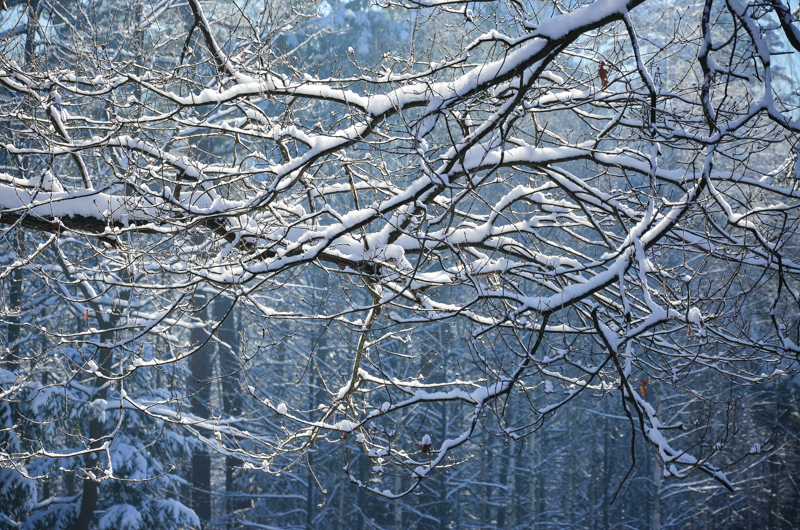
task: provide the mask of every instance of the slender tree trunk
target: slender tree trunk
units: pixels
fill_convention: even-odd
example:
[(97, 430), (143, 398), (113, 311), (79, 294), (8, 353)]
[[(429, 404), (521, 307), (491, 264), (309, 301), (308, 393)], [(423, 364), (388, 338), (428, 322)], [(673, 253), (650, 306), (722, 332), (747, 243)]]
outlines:
[(547, 519), (546, 515), (547, 507), (547, 475), (542, 467), (545, 453), (548, 447), (548, 436), (546, 431), (542, 431), (542, 434), (539, 439), (538, 465), (537, 484), (538, 488), (537, 501), (537, 522), (545, 523)]
[(485, 434), (484, 439), (485, 439), (484, 446), (480, 452), (480, 467), (481, 471), (480, 476), (481, 480), (480, 491), (480, 505), (479, 509), (480, 515), (480, 524), (481, 528), (486, 527), (488, 520), (488, 501), (489, 499), (487, 481), (488, 483), (487, 470), (487, 466), (488, 450), (487, 445), (489, 436)]
[[(8, 289), (9, 293), (8, 300), (10, 304), (7, 331), (7, 339), (8, 349), (2, 357), (3, 361), (2, 366), (11, 373), (16, 372), (20, 362), (20, 307), (22, 303), (22, 273), (21, 269), (15, 269), (10, 276)], [(7, 454), (20, 451), (20, 444), (15, 427), (18, 421), (18, 413), (15, 399), (1, 399), (0, 404), (0, 451)], [(17, 489), (17, 485), (10, 485), (5, 482), (11, 476), (17, 475), (16, 471), (10, 470), (0, 470), (0, 491), (12, 498), (16, 495), (10, 490)], [(45, 498), (49, 497), (48, 483), (44, 480)], [(19, 491), (20, 497), (27, 497), (28, 493), (24, 491)], [(1, 384), (0, 390), (8, 390), (5, 384)], [(9, 510), (4, 510), (0, 506), (0, 511), (11, 512), (14, 507)], [(18, 484), (16, 480), (11, 479), (11, 484)], [(8, 387), (12, 387), (16, 384), (12, 381)], [(11, 260), (16, 259), (12, 253)]]
[[(541, 472), (540, 467), (540, 453), (541, 455), (540, 431), (536, 431), (529, 436), (529, 464), (530, 468), (529, 473), (529, 508), (530, 528), (535, 528), (540, 521), (538, 486)], [(533, 392), (533, 401), (532, 405), (535, 407), (537, 403), (536, 389)]]
[(536, 439), (537, 433), (533, 433), (528, 437), (529, 467), (529, 477), (528, 481), (529, 489), (529, 515), (531, 528), (535, 528), (537, 521), (537, 512), (536, 508), (537, 504), (536, 485), (538, 471), (536, 451)]
[(752, 504), (751, 499), (749, 496), (746, 505), (746, 530), (752, 530)]
[[(344, 480), (342, 480), (339, 488), (338, 511), (338, 530), (344, 530), (345, 518), (344, 507), (345, 489), (348, 483)], [(344, 444), (342, 444), (342, 452), (344, 452)]]
[(610, 514), (610, 502), (611, 498), (610, 489), (610, 482), (611, 478), (610, 467), (611, 463), (610, 454), (610, 446), (609, 442), (611, 435), (609, 431), (609, 420), (607, 416), (604, 420), (603, 439), (603, 482), (606, 486), (603, 495), (604, 500), (603, 507), (603, 528), (605, 529), (609, 527)]
[[(313, 520), (313, 496), (314, 498), (313, 479), (310, 468), (308, 472), (306, 488), (307, 492), (306, 505), (306, 530), (313, 530), (312, 524)], [(311, 464), (312, 456), (309, 453), (308, 460), (309, 467)]]
[[(368, 499), (362, 488), (358, 488), (356, 503), (358, 509), (357, 516), (357, 521), (356, 530), (365, 530), (367, 527), (367, 519), (365, 515), (367, 509)], [(366, 480), (366, 463), (364, 458), (357, 458), (357, 466), (358, 480), (364, 483)]]
[(19, 339), (21, 335), (21, 329), (20, 308), (22, 304), (22, 294), (23, 272), (21, 269), (16, 269), (11, 273), (9, 284), (9, 291), (10, 315), (8, 319), (8, 333), (7, 338), (9, 349), (8, 357), (5, 360), (5, 368), (10, 371), (16, 371), (20, 356), (20, 348)]
[[(88, 530), (99, 498), (99, 482), (89, 476), (83, 480), (83, 494), (81, 498), (80, 512), (72, 530)], [(105, 422), (103, 418), (93, 417), (90, 421), (89, 430), (90, 448), (95, 449), (102, 447)], [(113, 363), (113, 349), (99, 348), (97, 357), (100, 373), (111, 376)], [(100, 377), (96, 377), (94, 383), (94, 390), (91, 400), (106, 400), (109, 384), (106, 380)], [(86, 469), (92, 471), (98, 467), (99, 458), (97, 453), (90, 453), (86, 458)], [(113, 333), (106, 332), (100, 334), (100, 341), (105, 342), (113, 341)], [(99, 322), (101, 317), (98, 315)]]
[[(437, 480), (439, 481), (438, 490), (437, 515), (439, 520), (439, 530), (445, 530), (448, 526), (448, 512), (447, 497), (449, 482), (448, 484), (447, 475), (443, 473)], [(443, 443), (447, 439), (448, 433), (447, 401), (441, 404), (441, 430), (439, 443)]]
[[(497, 484), (506, 484), (507, 478), (509, 461), (508, 454), (508, 447), (503, 447), (503, 441), (498, 441), (499, 449), (500, 471), (499, 476), (497, 480)], [(502, 488), (496, 488), (499, 498), (497, 502), (498, 505), (495, 519), (497, 528), (505, 528), (506, 522), (506, 507), (502, 502)]]
[[(394, 530), (404, 530), (403, 525), (403, 498), (394, 499)], [(405, 430), (405, 417), (402, 410), (398, 412), (398, 418), (396, 428), (398, 440), (402, 437)], [(395, 492), (398, 492), (403, 488), (403, 480), (401, 474), (399, 473), (395, 476), (394, 483)]]
[[(211, 400), (211, 389), (212, 365), (211, 345), (208, 343), (190, 356), (188, 363), (190, 372), (189, 381), (191, 412), (197, 418), (210, 418), (209, 404)], [(212, 514), (211, 505), (211, 462), (209, 452), (204, 448), (197, 448), (192, 456), (192, 468), (191, 477), (193, 508), (204, 527), (211, 519)], [(209, 336), (205, 324), (208, 314), (205, 295), (199, 292), (195, 296), (194, 302), (200, 318), (203, 322), (202, 326), (193, 327), (190, 334), (191, 347), (194, 348), (207, 341)]]
[[(19, 313), (22, 300), (22, 272), (19, 268), (12, 272), (8, 287), (10, 304), (7, 331), (7, 338), (8, 350), (4, 358), (3, 367), (10, 372), (16, 372), (20, 359), (20, 348), (19, 339), (21, 330)], [(18, 450), (18, 441), (13, 429), (17, 419), (16, 405), (10, 400), (0, 400), (0, 446), (9, 452)]]
[[(21, 334), (21, 323), (19, 311), (22, 304), (22, 292), (23, 270), (17, 267), (12, 273), (9, 279), (9, 299), (11, 314), (8, 320), (8, 334), (7, 339), (9, 347), (9, 356), (6, 360), (5, 367), (10, 371), (15, 371), (18, 366), (20, 354), (20, 344), (18, 344)], [(35, 42), (37, 23), (37, 12), (39, 0), (29, 0), (27, 7), (27, 30), (24, 48), (24, 59), (26, 70), (32, 70), (35, 57)], [(27, 161), (25, 156), (21, 162), (24, 167)], [(25, 179), (29, 175), (19, 175)], [(23, 167), (23, 171), (28, 168)]]
[[(778, 455), (774, 453), (767, 458), (767, 466), (769, 475), (768, 480), (768, 529), (773, 530), (777, 529), (776, 516), (778, 493), (779, 486), (777, 476), (779, 469), (779, 464), (777, 463)], [(777, 430), (780, 419), (777, 384), (775, 385), (774, 406), (775, 416), (774, 425)]]
[[(791, 508), (789, 515), (789, 521), (800, 528), (800, 490), (793, 488), (790, 491), (791, 498), (789, 500), (789, 505)], [(789, 446), (792, 451), (791, 459), (792, 463), (787, 472), (791, 474), (795, 477), (800, 476), (800, 444), (794, 443)], [(788, 401), (787, 405), (793, 411), (800, 411), (800, 393), (796, 392), (792, 392), (787, 395)], [(797, 429), (797, 423), (794, 423), (794, 428)], [(752, 504), (751, 507), (748, 513), (752, 512)]]
[[(220, 376), (221, 382), (223, 411), (227, 417), (237, 417), (242, 413), (243, 403), (241, 392), (239, 355), (240, 351), (240, 340), (239, 333), (241, 326), (237, 317), (237, 312), (232, 300), (221, 297), (214, 302), (214, 309), (215, 321), (223, 320), (218, 333), (221, 343), (218, 349), (218, 357), (220, 365)], [(231, 513), (246, 506), (246, 501), (236, 498), (235, 475), (235, 469), (243, 464), (241, 460), (233, 456), (225, 456), (225, 471), (226, 511)]]
[[(574, 470), (575, 448), (571, 445), (565, 455), (565, 465), (563, 471), (564, 475), (563, 506), (563, 521), (568, 524), (574, 521), (573, 513), (574, 487)], [(566, 442), (571, 444), (572, 434), (573, 412), (572, 408), (568, 406), (566, 410), (565, 427)]]
[(37, 13), (39, 4), (39, 0), (29, 0), (27, 4), (28, 9), (27, 18), (27, 22), (25, 46), (24, 49), (25, 57), (24, 57), (26, 66), (30, 66), (35, 59), (35, 49), (36, 35), (38, 27), (38, 18)]
[[(661, 468), (656, 460), (655, 456), (653, 456), (653, 478), (654, 482), (653, 491), (653, 500), (652, 527), (653, 530), (660, 530), (661, 526), (661, 485), (663, 476)], [(662, 411), (661, 397), (659, 395), (658, 399), (656, 415), (660, 418)]]
[[(506, 482), (507, 500), (505, 510), (506, 514), (505, 527), (512, 530), (516, 525), (516, 480), (515, 471), (516, 465), (515, 444), (512, 440), (506, 448), (506, 456), (504, 466), (506, 469)], [(508, 411), (509, 417), (509, 426), (513, 427), (516, 422), (516, 409), (515, 407)]]
[[(314, 482), (311, 467), (313, 463), (313, 453), (310, 449), (307, 455), (308, 472), (306, 488), (306, 530), (312, 530), (313, 516)], [(313, 375), (309, 378), (308, 399), (308, 410), (313, 411), (317, 402), (320, 383), (318, 375), (313, 366), (309, 368), (313, 371)]]
[(506, 528), (512, 529), (516, 527), (516, 508), (517, 504), (516, 493), (516, 478), (515, 474), (516, 462), (515, 449), (512, 443), (508, 448), (509, 455), (508, 459), (507, 484), (508, 498), (506, 510), (507, 512)]
[[(593, 530), (597, 528), (597, 477), (600, 475), (597, 472), (597, 464), (599, 460), (597, 441), (595, 435), (590, 438), (591, 446), (589, 456), (589, 463), (588, 467), (589, 471), (589, 481), (588, 485), (589, 489), (589, 525)], [(598, 428), (595, 414), (592, 414), (588, 421), (592, 433), (596, 433)]]

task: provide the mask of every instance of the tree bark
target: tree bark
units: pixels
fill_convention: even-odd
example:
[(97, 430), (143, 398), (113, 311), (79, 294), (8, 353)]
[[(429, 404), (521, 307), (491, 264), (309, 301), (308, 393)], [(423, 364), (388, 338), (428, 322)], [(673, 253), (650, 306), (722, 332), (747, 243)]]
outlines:
[[(306, 530), (313, 530), (314, 481), (311, 467), (313, 463), (313, 453), (309, 451), (307, 458), (308, 471), (306, 489)], [(313, 412), (316, 402), (320, 387), (320, 380), (315, 370), (313, 375), (309, 378), (308, 397), (308, 410)], [(314, 370), (313, 365), (309, 369)]]
[(603, 483), (607, 485), (603, 493), (603, 497), (604, 501), (603, 506), (603, 528), (608, 528), (610, 517), (610, 475), (610, 466), (611, 462), (610, 457), (610, 446), (609, 441), (611, 437), (611, 433), (609, 431), (609, 420), (607, 416), (604, 420), (603, 439), (603, 476), (604, 478)]
[(482, 481), (479, 487), (480, 493), (480, 505), (479, 509), (480, 517), (480, 525), (482, 528), (487, 525), (488, 505), (488, 501), (489, 497), (488, 492), (488, 488), (486, 484), (487, 480), (487, 468), (486, 461), (488, 457), (488, 450), (487, 446), (488, 440), (488, 435), (484, 435), (485, 442), (479, 452), (480, 457), (480, 467), (481, 471), (480, 476)]
[(516, 528), (516, 508), (517, 504), (516, 499), (516, 478), (515, 474), (516, 462), (516, 458), (514, 445), (512, 442), (507, 449), (509, 456), (508, 455), (507, 487), (508, 497), (506, 510), (507, 514), (506, 528), (511, 529)]
[(8, 356), (5, 361), (5, 368), (10, 371), (15, 371), (19, 362), (20, 344), (18, 343), (21, 333), (21, 321), (19, 311), (22, 304), (22, 291), (23, 271), (20, 269), (15, 269), (12, 273), (9, 279), (9, 298), (11, 315), (8, 319), (8, 333), (7, 340), (9, 349)]
[[(211, 400), (211, 386), (212, 366), (211, 345), (207, 343), (189, 357), (189, 387), (191, 394), (191, 411), (194, 416), (200, 418), (209, 418), (209, 404)], [(192, 471), (191, 475), (193, 507), (203, 527), (211, 520), (212, 513), (211, 506), (211, 460), (207, 450), (203, 448), (195, 451), (192, 456)], [(195, 347), (206, 342), (209, 336), (205, 324), (208, 314), (207, 300), (205, 295), (198, 292), (195, 296), (194, 302), (203, 325), (192, 328), (190, 335), (191, 346)]]
[[(403, 499), (399, 498), (394, 500), (394, 526), (395, 530), (403, 530)], [(403, 436), (405, 429), (405, 416), (403, 410), (399, 411), (396, 427), (396, 436), (399, 440)], [(395, 476), (394, 483), (395, 492), (399, 492), (402, 488), (403, 484), (402, 476), (399, 473)]]
[[(337, 530), (344, 530), (345, 518), (344, 505), (345, 489), (347, 485), (347, 481), (343, 477), (340, 481), (339, 489), (338, 502), (338, 526)], [(341, 444), (341, 451), (344, 456), (345, 450), (344, 444)]]
[[(83, 493), (81, 499), (79, 515), (72, 530), (88, 530), (99, 498), (99, 481), (92, 477), (88, 477), (83, 480)], [(93, 417), (90, 421), (89, 434), (89, 447), (94, 450), (102, 446), (105, 423), (102, 418)], [(100, 348), (98, 351), (99, 369), (102, 374), (110, 375), (112, 371), (113, 359), (113, 349)], [(106, 399), (109, 385), (106, 380), (98, 376), (94, 382), (94, 392), (91, 400)], [(97, 468), (99, 461), (98, 454), (93, 452), (86, 457), (86, 469), (90, 471)], [(109, 342), (113, 340), (113, 333), (101, 333), (100, 338), (102, 342)]]
[[(241, 380), (239, 376), (241, 368), (239, 361), (240, 347), (239, 332), (241, 328), (236, 310), (231, 299), (219, 297), (214, 304), (215, 321), (223, 320), (218, 333), (220, 341), (218, 357), (220, 365), (223, 410), (227, 417), (237, 417), (242, 413), (243, 401), (241, 393)], [(234, 456), (225, 456), (225, 490), (227, 495), (226, 508), (227, 513), (246, 507), (247, 501), (236, 498), (235, 475), (235, 469), (242, 466), (242, 461)]]
[(529, 490), (529, 515), (531, 528), (534, 528), (537, 521), (536, 507), (537, 503), (536, 486), (537, 470), (536, 445), (535, 441), (536, 433), (532, 433), (528, 438), (529, 466), (528, 484)]
[[(654, 456), (653, 459), (653, 478), (654, 482), (653, 491), (653, 502), (652, 525), (652, 530), (660, 530), (661, 526), (661, 486), (663, 475), (662, 470)], [(659, 396), (657, 404), (657, 415), (661, 417), (662, 408), (661, 397)]]
[(574, 473), (575, 449), (572, 443), (573, 438), (572, 434), (573, 416), (574, 413), (571, 407), (566, 407), (565, 422), (566, 443), (571, 444), (564, 455), (564, 461), (565, 465), (563, 471), (564, 476), (563, 505), (563, 523), (569, 523), (574, 520), (573, 508), (574, 510)]
[[(448, 482), (446, 474), (444, 473), (437, 477), (438, 486), (437, 517), (439, 520), (439, 530), (445, 530), (448, 526), (448, 511), (447, 496)], [(448, 429), (447, 402), (441, 403), (441, 422), (440, 443), (446, 441), (448, 434)]]

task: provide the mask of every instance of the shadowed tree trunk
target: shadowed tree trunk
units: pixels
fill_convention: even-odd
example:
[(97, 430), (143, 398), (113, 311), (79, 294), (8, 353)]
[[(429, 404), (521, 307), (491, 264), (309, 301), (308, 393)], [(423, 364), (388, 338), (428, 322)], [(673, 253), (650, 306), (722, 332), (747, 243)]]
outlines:
[(536, 443), (536, 433), (532, 433), (528, 438), (529, 468), (528, 476), (529, 512), (529, 519), (531, 528), (535, 527), (537, 516), (536, 510), (537, 502), (536, 486), (537, 472)]
[(569, 446), (564, 456), (564, 461), (565, 465), (563, 469), (564, 481), (564, 488), (562, 492), (563, 498), (563, 518), (564, 522), (569, 522), (573, 520), (574, 500), (575, 495), (574, 488), (574, 462), (576, 458), (576, 449), (573, 443), (572, 429), (574, 412), (571, 407), (567, 407), (565, 416), (565, 426), (566, 442)]
[[(79, 515), (72, 530), (88, 530), (99, 498), (99, 482), (91, 477), (83, 479), (83, 494), (81, 499)], [(90, 420), (89, 431), (89, 448), (96, 449), (102, 446), (105, 422), (102, 417), (94, 417)], [(99, 348), (96, 357), (100, 373), (108, 375), (112, 374), (113, 354), (113, 349)], [(94, 383), (94, 392), (90, 399), (94, 400), (105, 400), (108, 393), (109, 383), (101, 377), (96, 377)], [(86, 469), (92, 470), (97, 468), (99, 461), (98, 453), (90, 453), (86, 458)], [(105, 342), (113, 341), (113, 333), (107, 332), (100, 334), (100, 341)]]
[[(19, 361), (20, 347), (18, 343), (21, 330), (19, 313), (22, 300), (22, 273), (21, 269), (15, 269), (8, 280), (9, 304), (8, 310), (7, 341), (8, 349), (3, 356), (3, 367), (10, 372), (16, 372)], [(15, 404), (7, 400), (0, 400), (0, 438), (0, 447), (11, 448), (15, 436), (12, 430), (16, 420), (16, 410)]]
[[(313, 452), (308, 452), (307, 461), (308, 468), (307, 472), (306, 495), (306, 523), (305, 521), (306, 530), (313, 530), (314, 484), (314, 479), (311, 468), (313, 464)], [(314, 375), (309, 379), (308, 396), (308, 410), (313, 411), (318, 400), (318, 396), (320, 392), (320, 382), (319, 375), (313, 365), (313, 360), (309, 369), (314, 370)]]
[(8, 330), (7, 341), (9, 349), (8, 356), (5, 361), (5, 368), (10, 371), (15, 371), (19, 362), (20, 346), (18, 342), (21, 334), (20, 317), (19, 313), (22, 302), (22, 292), (23, 270), (17, 269), (12, 272), (9, 283), (9, 306), (10, 315), (8, 318)]
[[(241, 327), (239, 316), (232, 300), (220, 297), (214, 303), (215, 320), (223, 320), (219, 332), (220, 343), (218, 347), (218, 356), (220, 367), (223, 409), (227, 417), (238, 417), (242, 412), (243, 403), (241, 392), (241, 380), (239, 376), (241, 368), (239, 360), (240, 350), (240, 339), (239, 334)], [(237, 499), (235, 483), (235, 468), (242, 466), (242, 461), (234, 456), (225, 456), (225, 471), (226, 511), (229, 513), (247, 506), (247, 500)]]
[(489, 495), (489, 489), (487, 485), (487, 467), (488, 449), (487, 445), (489, 441), (489, 436), (485, 433), (483, 447), (479, 450), (480, 468), (480, 475), (481, 483), (479, 487), (480, 493), (480, 505), (479, 509), (480, 517), (480, 526), (483, 527), (488, 524), (488, 520), (490, 516), (488, 509)]
[[(593, 435), (590, 439), (591, 447), (589, 453), (588, 475), (589, 499), (589, 524), (592, 529), (597, 528), (597, 478), (599, 474), (597, 471), (597, 463), (599, 459), (597, 438)], [(591, 432), (597, 432), (597, 421), (595, 416), (591, 416), (588, 421), (591, 426)]]
[[(203, 324), (192, 328), (190, 335), (191, 348), (206, 344), (189, 357), (189, 388), (191, 395), (191, 413), (198, 418), (210, 418), (209, 404), (211, 400), (212, 354), (212, 345), (206, 342), (208, 338), (208, 332), (205, 325), (208, 314), (207, 297), (198, 291), (194, 298), (194, 305)], [(204, 527), (211, 519), (212, 514), (211, 505), (211, 459), (206, 448), (196, 448), (192, 456), (192, 468), (191, 477), (193, 508)]]
[(548, 438), (547, 431), (541, 430), (538, 438), (539, 444), (538, 456), (537, 491), (537, 507), (536, 511), (537, 515), (536, 519), (537, 523), (546, 523), (547, 497), (547, 475), (544, 469), (544, 456), (548, 446)]
[(610, 481), (611, 477), (610, 470), (611, 461), (610, 456), (610, 442), (611, 435), (609, 427), (609, 419), (605, 416), (603, 430), (603, 482), (606, 486), (603, 493), (603, 529), (608, 528), (610, 517), (610, 512), (611, 488)]
[[(777, 506), (779, 484), (777, 478), (779, 470), (779, 454), (773, 453), (767, 459), (767, 467), (769, 476), (767, 480), (768, 486), (768, 513), (767, 522), (769, 530), (775, 530), (778, 526), (776, 514)], [(778, 385), (774, 386), (774, 424), (777, 430), (780, 420), (780, 415), (778, 397)]]
[[(448, 503), (447, 499), (449, 483), (447, 475), (443, 473), (436, 479), (438, 483), (437, 492), (438, 496), (436, 510), (437, 517), (439, 520), (438, 530), (445, 530), (448, 526), (449, 521), (448, 516)], [(441, 429), (438, 442), (443, 443), (448, 438), (448, 417), (447, 402), (441, 403)], [(441, 330), (439, 336), (441, 342)], [(447, 363), (446, 358), (443, 362)]]
[[(516, 477), (516, 444), (512, 440), (506, 448), (507, 454), (507, 479), (506, 483), (507, 489), (507, 500), (506, 511), (507, 513), (506, 528), (513, 529), (516, 525), (516, 510), (517, 504)], [(512, 409), (509, 413), (509, 425), (513, 428), (516, 416), (516, 409)]]
[[(653, 478), (654, 482), (653, 489), (653, 499), (652, 526), (652, 530), (660, 530), (661, 526), (661, 485), (663, 476), (661, 468), (653, 456)], [(662, 412), (661, 393), (662, 386), (659, 384), (659, 395), (657, 405), (657, 414), (660, 418)]]
[[(366, 514), (368, 507), (368, 500), (367, 495), (362, 488), (358, 488), (356, 496), (357, 518), (356, 530), (364, 530), (368, 527)], [(364, 458), (357, 458), (356, 460), (358, 480), (364, 483), (367, 479), (367, 463)]]
[[(9, 355), (6, 359), (5, 365), (8, 370), (15, 371), (19, 360), (20, 345), (18, 343), (21, 333), (19, 309), (22, 304), (22, 290), (23, 272), (21, 268), (17, 268), (12, 272), (9, 283), (9, 300), (11, 313), (8, 319), (8, 332), (7, 341), (9, 348)], [(37, 15), (39, 0), (30, 0), (26, 9), (27, 27), (24, 49), (24, 61), (27, 70), (32, 69), (35, 58), (35, 46)], [(30, 157), (22, 157), (21, 164), (23, 171), (30, 168)], [(20, 175), (20, 177), (27, 177), (27, 175)]]
[[(394, 499), (394, 530), (403, 530), (403, 498)], [(405, 430), (405, 415), (401, 412), (398, 416), (396, 426), (397, 436), (402, 437)], [(402, 475), (398, 473), (394, 479), (394, 487), (396, 492), (402, 491), (403, 483)]]
[[(337, 519), (338, 523), (337, 530), (343, 530), (345, 526), (345, 489), (348, 483), (342, 475), (340, 479), (339, 489), (337, 513), (338, 514)], [(346, 450), (343, 443), (341, 446), (341, 451), (343, 458)]]

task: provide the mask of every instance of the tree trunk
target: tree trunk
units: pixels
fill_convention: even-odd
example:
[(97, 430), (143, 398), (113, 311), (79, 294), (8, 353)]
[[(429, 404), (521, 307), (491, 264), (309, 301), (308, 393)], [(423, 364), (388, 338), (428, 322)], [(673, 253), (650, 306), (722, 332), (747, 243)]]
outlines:
[[(214, 309), (215, 321), (223, 320), (218, 333), (221, 343), (218, 350), (222, 391), (222, 405), (226, 417), (237, 417), (242, 413), (243, 401), (241, 393), (241, 380), (239, 376), (241, 368), (239, 361), (240, 347), (240, 340), (239, 333), (241, 326), (238, 321), (237, 312), (231, 299), (220, 297), (214, 302)], [(226, 511), (231, 514), (236, 510), (246, 507), (246, 500), (236, 498), (235, 475), (235, 469), (243, 464), (241, 460), (233, 456), (225, 456), (225, 473)]]
[[(439, 520), (439, 530), (445, 530), (448, 526), (448, 506), (447, 502), (448, 482), (446, 472), (440, 475), (436, 480), (439, 482), (438, 487), (437, 516)], [(447, 439), (448, 433), (447, 401), (441, 404), (441, 430), (439, 443), (443, 443)]]
[[(307, 455), (308, 472), (306, 488), (306, 530), (313, 530), (313, 510), (314, 488), (314, 482), (311, 467), (313, 463), (313, 453), (310, 449)], [(308, 411), (314, 411), (317, 402), (320, 385), (319, 377), (313, 366), (309, 367), (313, 371), (313, 375), (309, 378), (308, 395)]]
[[(356, 494), (357, 518), (356, 530), (365, 530), (367, 527), (367, 519), (365, 515), (367, 511), (368, 498), (363, 489), (359, 487)], [(364, 458), (356, 458), (357, 476), (360, 482), (365, 483), (367, 478), (366, 475), (366, 463)]]
[[(10, 356), (6, 359), (5, 366), (9, 371), (15, 371), (19, 362), (20, 345), (18, 343), (21, 333), (21, 323), (19, 311), (22, 304), (22, 292), (23, 272), (21, 268), (17, 268), (12, 273), (9, 279), (9, 301), (11, 314), (8, 319), (8, 334), (7, 338)], [(29, 0), (27, 14), (27, 30), (24, 48), (24, 60), (26, 69), (30, 70), (35, 54), (35, 31), (37, 19), (37, 12), (39, 0)], [(21, 260), (23, 256), (15, 257), (11, 259)], [(24, 157), (21, 165), (27, 165)], [(23, 245), (24, 239), (18, 242)], [(20, 175), (21, 178), (27, 175)]]
[(21, 269), (17, 269), (12, 272), (9, 283), (9, 301), (10, 305), (9, 309), (11, 314), (8, 318), (8, 330), (7, 341), (9, 349), (8, 356), (5, 361), (5, 368), (10, 371), (16, 371), (19, 360), (20, 348), (19, 339), (21, 334), (20, 315), (19, 311), (22, 304), (22, 292), (23, 272)]
[(603, 482), (606, 486), (603, 493), (604, 502), (603, 505), (603, 528), (605, 529), (609, 527), (610, 515), (610, 505), (611, 497), (610, 492), (611, 488), (610, 479), (611, 481), (610, 464), (611, 466), (610, 453), (611, 450), (609, 442), (611, 435), (609, 431), (609, 420), (607, 416), (604, 420), (603, 439)]
[[(347, 481), (343, 478), (341, 481), (339, 488), (338, 511), (338, 530), (344, 530), (345, 519), (344, 506), (345, 489), (347, 486)], [(345, 451), (344, 444), (341, 444), (341, 448), (343, 455)]]
[[(600, 475), (596, 471), (599, 458), (597, 440), (595, 436), (590, 437), (591, 446), (589, 454), (588, 472), (589, 504), (589, 527), (593, 529), (597, 529), (597, 479)], [(589, 425), (590, 432), (596, 433), (598, 429), (597, 425), (596, 416), (593, 414), (586, 420)]]
[(563, 505), (563, 522), (570, 525), (574, 520), (573, 514), (574, 496), (574, 467), (573, 463), (575, 459), (575, 449), (571, 442), (573, 438), (572, 433), (573, 415), (573, 411), (571, 407), (566, 407), (565, 429), (566, 441), (570, 446), (564, 455), (564, 464), (563, 472), (564, 476)]
[[(9, 279), (9, 313), (7, 329), (7, 340), (8, 350), (4, 358), (3, 367), (10, 372), (16, 372), (19, 362), (20, 345), (18, 343), (20, 335), (20, 308), (22, 301), (22, 273), (21, 269), (15, 269)], [(0, 446), (9, 453), (18, 450), (18, 442), (14, 428), (17, 418), (16, 404), (12, 400), (0, 400)], [(12, 254), (11, 260), (15, 259)]]
[(529, 515), (531, 528), (535, 527), (537, 520), (536, 507), (537, 503), (536, 486), (536, 482), (538, 469), (536, 454), (536, 442), (535, 438), (538, 434), (534, 433), (528, 437), (528, 442), (529, 446), (528, 450), (529, 454), (529, 477), (528, 481), (529, 489)]
[[(207, 343), (188, 358), (190, 374), (188, 387), (191, 393), (191, 413), (198, 418), (210, 418), (209, 404), (211, 399), (212, 356), (211, 345)], [(192, 470), (191, 477), (193, 508), (200, 520), (203, 527), (211, 520), (211, 463), (210, 456), (205, 448), (195, 449), (192, 458)], [(209, 336), (205, 324), (208, 314), (206, 295), (198, 292), (195, 296), (194, 303), (203, 325), (192, 328), (190, 335), (191, 348), (194, 348), (206, 342)]]
[(516, 499), (516, 477), (515, 475), (516, 461), (514, 444), (512, 442), (507, 449), (509, 453), (508, 459), (507, 484), (508, 499), (506, 508), (507, 516), (506, 527), (512, 529), (516, 527), (516, 508), (517, 504)]
[[(403, 525), (403, 498), (394, 499), (394, 530), (404, 530)], [(401, 409), (398, 413), (398, 418), (396, 426), (396, 435), (397, 439), (401, 439), (404, 433), (405, 427), (404, 421), (405, 419), (404, 413)], [(403, 486), (403, 480), (401, 474), (399, 473), (395, 476), (394, 483), (395, 492), (399, 492)]]
[[(654, 482), (653, 491), (653, 500), (652, 527), (653, 530), (660, 530), (661, 526), (661, 486), (663, 474), (660, 466), (659, 466), (655, 456), (653, 456), (653, 478)], [(660, 418), (662, 410), (661, 396), (659, 396), (657, 406), (656, 414)]]
[(481, 479), (481, 483), (479, 487), (480, 491), (480, 505), (479, 509), (480, 515), (480, 524), (481, 528), (485, 527), (488, 522), (488, 488), (485, 482), (488, 482), (487, 475), (487, 467), (488, 449), (486, 446), (488, 439), (488, 434), (484, 436), (486, 441), (480, 451), (480, 467), (481, 471), (480, 475)]
[[(306, 509), (306, 530), (313, 530), (312, 524), (313, 520), (313, 479), (311, 469), (309, 468), (308, 472), (306, 490), (307, 488)], [(309, 454), (308, 459), (308, 463), (310, 467), (311, 464), (311, 455)]]
[[(83, 494), (81, 498), (80, 512), (72, 530), (88, 530), (99, 498), (99, 481), (87, 476), (83, 481)], [(93, 417), (90, 421), (89, 432), (90, 448), (95, 449), (102, 447), (105, 421), (101, 418)], [(100, 348), (98, 352), (99, 370), (102, 374), (111, 375), (113, 362), (113, 349)], [(91, 397), (92, 400), (106, 399), (109, 386), (106, 380), (100, 377), (96, 377), (94, 383), (94, 391)], [(99, 462), (98, 453), (90, 453), (86, 458), (86, 469), (90, 471), (96, 470)], [(100, 334), (100, 341), (105, 342), (113, 341), (113, 333), (106, 332)]]
[[(516, 480), (515, 471), (516, 465), (515, 442), (510, 441), (506, 448), (506, 452), (504, 466), (506, 470), (506, 478), (505, 482), (507, 494), (507, 500), (505, 510), (506, 517), (504, 526), (509, 529), (516, 527)], [(509, 420), (509, 427), (513, 428), (515, 424), (516, 412), (515, 408), (507, 409)]]
[[(778, 461), (779, 455), (773, 453), (767, 459), (767, 466), (769, 475), (768, 480), (768, 487), (767, 491), (768, 499), (768, 530), (774, 530), (777, 528), (776, 519), (778, 492), (779, 486), (777, 477), (779, 470), (779, 465)], [(775, 415), (775, 420), (774, 425), (777, 430), (780, 419), (777, 385), (775, 385), (774, 405)]]

